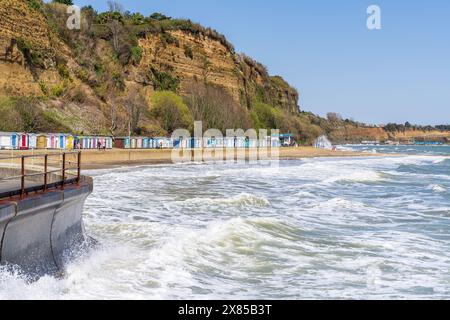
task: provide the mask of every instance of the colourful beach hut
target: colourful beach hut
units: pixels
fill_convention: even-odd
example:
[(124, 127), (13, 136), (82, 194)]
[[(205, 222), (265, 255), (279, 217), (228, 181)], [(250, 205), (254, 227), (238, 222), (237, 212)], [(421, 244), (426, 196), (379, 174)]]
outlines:
[(58, 142), (57, 146), (58, 148), (56, 149), (65, 149), (66, 147), (66, 136), (63, 134), (58, 134), (57, 136)]
[(137, 147), (137, 139), (133, 137), (133, 138), (130, 139), (130, 148), (132, 149), (136, 149)]
[(84, 137), (83, 138), (83, 149), (91, 149), (91, 144), (92, 142), (91, 137), (86, 136)]
[(163, 138), (155, 138), (155, 148), (158, 149), (162, 149), (164, 147), (163, 142)]
[(281, 145), (280, 141), (279, 136), (272, 136), (271, 139), (271, 147), (273, 148), (277, 148), (281, 147)]
[(12, 140), (14, 133), (0, 132), (0, 149), (13, 149), (13, 142)]
[(112, 137), (105, 137), (106, 150), (107, 149), (111, 149), (113, 148), (113, 144)]
[(173, 148), (186, 149), (192, 148), (191, 147), (191, 138), (186, 138), (180, 137), (180, 139), (174, 140), (173, 143)]
[(83, 149), (91, 149), (91, 138), (86, 136), (82, 138), (83, 143), (82, 146)]
[(155, 137), (153, 137), (151, 143), (152, 149), (158, 149), (160, 146), (159, 139)]
[(139, 137), (137, 137), (136, 140), (136, 149), (142, 149), (143, 145), (143, 138)]
[(124, 145), (126, 149), (130, 149), (131, 147), (131, 139), (130, 137), (126, 137), (124, 141)]
[(114, 139), (114, 147), (120, 149), (125, 149), (125, 139), (126, 138), (118, 137)]
[(159, 138), (155, 138), (155, 148), (159, 149), (163, 149), (170, 148), (174, 145), (173, 144), (172, 140), (164, 137), (157, 137)]
[(149, 138), (145, 137), (146, 138), (143, 138), (142, 144), (142, 148), (145, 149), (149, 149)]
[(154, 138), (149, 138), (151, 137), (147, 138), (147, 144), (148, 144), (147, 148), (150, 149), (154, 149), (153, 144), (154, 146), (153, 139)]
[(66, 138), (66, 144), (65, 148), (68, 150), (73, 150), (74, 148), (74, 136), (70, 135), (67, 135)]
[(86, 136), (87, 144), (87, 149), (95, 149), (96, 145), (95, 147), (95, 142), (96, 142), (94, 137), (90, 136), (88, 136), (87, 138)]
[(90, 149), (90, 145), (89, 144), (90, 142), (89, 137), (84, 136), (80, 136), (79, 139), (80, 145), (82, 150), (83, 149)]
[(52, 134), (52, 149), (60, 149), (60, 138), (59, 134)]
[(46, 147), (46, 135), (44, 134), (40, 134), (35, 138), (37, 139), (36, 148), (39, 149), (45, 149)]
[(73, 139), (73, 149), (81, 149), (81, 141), (79, 136), (74, 136)]
[(51, 135), (47, 134), (46, 137), (46, 144), (45, 148), (47, 149), (51, 149), (52, 148)]
[(51, 133), (46, 135), (46, 148), (49, 149), (59, 149), (59, 136), (56, 134)]
[(35, 134), (29, 134), (28, 137), (29, 145), (29, 149), (37, 149), (37, 135)]
[(182, 139), (173, 139), (173, 147), (176, 149), (182, 149)]
[(13, 133), (11, 137), (11, 145), (12, 149), (18, 149), (19, 147), (19, 137), (17, 133)]
[(245, 137), (235, 137), (235, 148), (245, 148)]
[(220, 137), (216, 139), (216, 147), (219, 148), (223, 148), (225, 145), (225, 141), (224, 137)]
[(234, 148), (235, 146), (235, 137), (226, 137), (222, 140), (224, 140), (224, 147), (229, 148)]
[(258, 140), (256, 139), (249, 139), (248, 142), (248, 147), (251, 148), (257, 148), (258, 146)]
[(90, 136), (89, 139), (89, 149), (96, 149), (98, 146), (98, 138), (94, 136)]
[(207, 148), (215, 148), (217, 144), (216, 138), (214, 137), (210, 137), (212, 138), (204, 138), (204, 147)]
[(112, 149), (112, 138), (110, 137), (98, 137), (97, 140), (97, 147), (99, 142), (101, 147), (103, 149)]
[(124, 149), (129, 149), (130, 147), (130, 138), (128, 137), (116, 137), (114, 141), (114, 146), (115, 148)]
[(265, 136), (267, 137), (259, 137), (261, 138), (257, 141), (259, 149), (260, 148), (266, 148), (270, 146), (270, 139), (272, 138)]
[(28, 134), (24, 133), (20, 133), (18, 134), (17, 135), (17, 149), (24, 150), (28, 150), (29, 148), (29, 141)]

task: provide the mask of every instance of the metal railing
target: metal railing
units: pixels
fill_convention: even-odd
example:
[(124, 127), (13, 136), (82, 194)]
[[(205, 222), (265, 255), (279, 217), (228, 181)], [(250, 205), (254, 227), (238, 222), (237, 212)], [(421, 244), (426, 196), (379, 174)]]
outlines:
[[(81, 151), (69, 152), (49, 154), (31, 155), (25, 155), (6, 157), (0, 157), (0, 165), (2, 161), (10, 161), (10, 165), (7, 169), (21, 172), (12, 176), (4, 177), (0, 177), (0, 199), (11, 198), (17, 196), (22, 199), (31, 192), (46, 192), (50, 189), (60, 188), (64, 190), (65, 186), (71, 184), (79, 184), (81, 180)], [(27, 178), (31, 179), (35, 179), (43, 176), (43, 183), (38, 182), (27, 186)], [(53, 158), (57, 158), (56, 161), (57, 166), (48, 166)], [(75, 161), (68, 160), (69, 155), (76, 155)], [(33, 163), (27, 169), (27, 160), (33, 159)], [(9, 183), (4, 186), (7, 190), (1, 190), (1, 183)], [(73, 174), (71, 170), (77, 170)], [(20, 184), (14, 183), (20, 181)]]

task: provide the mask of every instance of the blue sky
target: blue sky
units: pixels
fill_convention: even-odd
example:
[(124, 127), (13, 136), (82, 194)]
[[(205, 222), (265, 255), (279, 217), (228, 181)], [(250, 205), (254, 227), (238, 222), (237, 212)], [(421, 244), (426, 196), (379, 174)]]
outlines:
[[(346, 117), (365, 122), (377, 124), (408, 121), (420, 124), (450, 124), (450, 0), (411, 1), (399, 0), (393, 1), (371, 0), (308, 0), (149, 0), (145, 1), (123, 0), (118, 2), (127, 10), (138, 11), (146, 15), (157, 11), (173, 17), (187, 18), (218, 30), (230, 40), (239, 52), (244, 52), (267, 66), (271, 74), (279, 74), (300, 91), (302, 109), (322, 115), (334, 110)], [(369, 31), (366, 26), (367, 7), (372, 4), (380, 5), (382, 12), (382, 30)], [(74, 0), (77, 5), (91, 4), (96, 9), (102, 11), (106, 9), (106, 0)]]

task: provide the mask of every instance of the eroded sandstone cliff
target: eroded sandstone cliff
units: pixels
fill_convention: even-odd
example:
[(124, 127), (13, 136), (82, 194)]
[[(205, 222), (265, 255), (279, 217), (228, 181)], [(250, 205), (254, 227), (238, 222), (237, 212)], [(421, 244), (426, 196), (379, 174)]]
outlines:
[[(194, 83), (206, 83), (221, 87), (240, 105), (250, 110), (257, 99), (290, 113), (298, 113), (299, 97), (297, 91), (286, 83), (281, 77), (270, 77), (264, 66), (244, 55), (236, 54), (231, 46), (222, 38), (218, 39), (207, 32), (193, 32), (187, 29), (142, 32), (138, 35), (137, 44), (140, 48), (141, 54), (139, 61), (123, 63), (111, 42), (112, 36), (107, 24), (99, 26), (83, 17), (82, 31), (70, 33), (65, 29), (66, 6), (58, 4), (45, 4), (40, 0), (0, 0), (0, 97), (35, 97), (41, 99), (40, 106), (43, 110), (48, 110), (66, 127), (78, 132), (91, 133), (118, 131), (124, 134), (127, 129), (126, 120), (116, 122), (113, 118), (126, 118), (127, 114), (123, 98), (137, 93), (145, 95), (148, 102), (153, 92), (158, 89), (157, 77), (167, 77), (176, 81), (176, 92), (181, 95), (189, 94)], [(153, 121), (144, 114), (141, 118), (143, 128)], [(129, 27), (122, 25), (123, 31), (130, 32)]]

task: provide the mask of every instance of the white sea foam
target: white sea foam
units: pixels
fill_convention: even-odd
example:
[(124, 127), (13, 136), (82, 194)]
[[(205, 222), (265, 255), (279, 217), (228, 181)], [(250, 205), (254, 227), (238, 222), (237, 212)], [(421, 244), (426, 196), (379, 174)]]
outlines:
[(69, 264), (63, 278), (45, 277), (34, 283), (28, 283), (26, 278), (0, 269), (0, 299), (35, 298), (64, 299), (183, 299), (216, 299), (399, 298), (449, 298), (450, 288), (447, 273), (450, 261), (448, 234), (450, 229), (448, 187), (449, 174), (445, 174), (446, 157), (426, 156), (390, 157), (312, 159), (281, 162), (280, 170), (255, 166), (212, 165), (152, 166), (91, 171), (95, 176), (94, 192), (86, 203), (84, 216), (88, 233), (102, 245)]
[(217, 205), (227, 205), (243, 207), (248, 207), (269, 206), (270, 204), (269, 200), (262, 196), (258, 196), (246, 193), (242, 193), (233, 197), (225, 198), (196, 198), (185, 200), (186, 203), (198, 204)]
[(432, 190), (434, 192), (439, 193), (443, 193), (447, 191), (447, 190), (444, 186), (436, 184), (432, 184), (428, 186), (427, 189)]
[(378, 181), (382, 179), (381, 175), (378, 172), (366, 170), (355, 170), (355, 172), (350, 172), (346, 174), (339, 174), (326, 179), (322, 182), (326, 183), (330, 183), (342, 181), (353, 182), (367, 182)]

